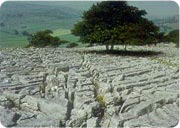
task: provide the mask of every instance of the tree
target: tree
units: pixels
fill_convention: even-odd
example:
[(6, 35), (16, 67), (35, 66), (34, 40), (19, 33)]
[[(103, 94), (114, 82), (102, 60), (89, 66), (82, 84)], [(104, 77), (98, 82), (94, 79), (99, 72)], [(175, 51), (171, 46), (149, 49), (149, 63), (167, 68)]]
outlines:
[(16, 35), (20, 34), (19, 33), (15, 28), (14, 33)]
[(175, 30), (173, 30), (169, 32), (167, 36), (167, 40), (168, 42), (172, 42), (176, 44), (177, 47), (179, 47), (179, 30), (177, 29)]
[(30, 36), (30, 33), (26, 31), (23, 31), (22, 34), (24, 36)]
[[(125, 49), (128, 44), (134, 45), (138, 45), (151, 44), (156, 42), (156, 35), (158, 34), (159, 28), (155, 26), (152, 22), (143, 17), (146, 13), (146, 11), (144, 10), (139, 10), (138, 8), (131, 6), (128, 5), (126, 1), (105, 1), (93, 5), (89, 10), (83, 13), (82, 21), (81, 21), (74, 25), (74, 28), (70, 31), (76, 36), (80, 36), (80, 40), (85, 43), (89, 43), (91, 45), (93, 44), (106, 45), (106, 49), (109, 50), (109, 49), (113, 50), (115, 44), (120, 44), (125, 45)], [(109, 48), (109, 45), (111, 45), (111, 48)]]
[(157, 42), (165, 42), (167, 37), (166, 38), (166, 34), (163, 32), (159, 32), (156, 36)]
[(37, 47), (47, 47), (45, 46), (57, 47), (61, 44), (68, 43), (68, 41), (62, 40), (61, 41), (58, 37), (54, 37), (50, 34), (54, 33), (50, 30), (43, 30), (45, 31), (40, 31), (33, 34), (28, 37), (29, 43), (28, 47), (32, 46)]

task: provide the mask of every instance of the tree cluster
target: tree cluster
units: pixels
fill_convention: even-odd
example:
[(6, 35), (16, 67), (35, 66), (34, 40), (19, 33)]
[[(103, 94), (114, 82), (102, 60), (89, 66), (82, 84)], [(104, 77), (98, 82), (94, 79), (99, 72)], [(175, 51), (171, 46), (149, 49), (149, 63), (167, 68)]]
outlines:
[(76, 36), (80, 36), (80, 40), (85, 43), (93, 44), (106, 45), (106, 49), (109, 50), (109, 45), (113, 50), (113, 46), (118, 44), (123, 45), (141, 45), (157, 43), (157, 35), (159, 32), (159, 28), (153, 24), (154, 23), (150, 21), (143, 16), (147, 15), (145, 10), (139, 10), (138, 8), (131, 6), (128, 5), (126, 1), (104, 1), (93, 5), (89, 10), (83, 13), (82, 21), (78, 22), (74, 27), (72, 30), (72, 34)]
[(37, 47), (44, 47), (48, 46), (53, 47), (57, 47), (62, 44), (67, 43), (68, 43), (68, 41), (62, 40), (61, 41), (58, 37), (54, 37), (50, 34), (54, 33), (50, 30), (43, 30), (45, 31), (40, 31), (30, 35), (28, 38), (29, 43), (28, 47), (32, 47), (30, 46)]

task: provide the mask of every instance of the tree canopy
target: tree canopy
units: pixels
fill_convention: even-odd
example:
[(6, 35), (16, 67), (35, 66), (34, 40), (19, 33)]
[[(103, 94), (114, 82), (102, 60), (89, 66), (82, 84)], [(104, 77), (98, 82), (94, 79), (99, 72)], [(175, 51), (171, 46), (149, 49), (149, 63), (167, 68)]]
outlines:
[(50, 34), (54, 33), (50, 30), (43, 30), (45, 31), (40, 31), (33, 34), (29, 35), (28, 40), (29, 40), (29, 44), (28, 47), (32, 46), (35, 47), (47, 47), (45, 46), (57, 47), (62, 44), (67, 43), (68, 43), (68, 41), (62, 40), (61, 41), (58, 37), (54, 37)]
[(173, 30), (169, 32), (167, 36), (167, 40), (168, 42), (172, 42), (176, 44), (177, 47), (179, 47), (179, 30), (177, 29), (175, 30)]
[(104, 1), (93, 5), (88, 11), (84, 12), (82, 17), (82, 21), (81, 21), (74, 25), (74, 27), (72, 30), (72, 34), (77, 35), (75, 36), (80, 36), (80, 40), (85, 43), (95, 44), (106, 45), (107, 50), (109, 49), (109, 45), (111, 45), (111, 49), (113, 49), (113, 45), (117, 44), (128, 45), (126, 44), (137, 45), (143, 45), (148, 44), (157, 43), (156, 35), (158, 34), (159, 28), (153, 24), (154, 23), (150, 21), (143, 16), (147, 15), (145, 10), (139, 10), (137, 7), (129, 6), (126, 1)]

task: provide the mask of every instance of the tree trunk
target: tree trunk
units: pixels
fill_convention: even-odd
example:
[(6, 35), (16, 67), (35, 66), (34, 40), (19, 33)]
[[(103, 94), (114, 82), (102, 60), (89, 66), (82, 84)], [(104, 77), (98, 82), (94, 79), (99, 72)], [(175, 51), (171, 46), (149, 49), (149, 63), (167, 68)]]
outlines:
[(112, 43), (111, 45), (111, 50), (115, 49), (114, 48), (114, 45)]
[(125, 43), (124, 45), (124, 50), (126, 51), (127, 50), (126, 45)]
[(126, 45), (124, 40), (120, 40), (122, 41), (122, 44), (124, 44), (124, 50), (126, 51), (127, 50)]
[(109, 51), (109, 46), (110, 45), (106, 44), (106, 50)]

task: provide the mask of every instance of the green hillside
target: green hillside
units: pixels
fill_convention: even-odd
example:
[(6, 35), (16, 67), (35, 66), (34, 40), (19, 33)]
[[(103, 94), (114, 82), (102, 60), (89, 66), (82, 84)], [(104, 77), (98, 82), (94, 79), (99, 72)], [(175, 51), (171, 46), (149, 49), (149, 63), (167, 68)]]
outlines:
[(167, 33), (169, 33), (171, 31), (179, 28), (179, 16), (177, 15), (172, 15), (174, 16), (163, 18), (157, 18), (153, 19), (153, 22), (158, 26), (159, 26), (161, 31)]
[(77, 10), (67, 7), (59, 5), (54, 6), (53, 4), (48, 5), (48, 4), (41, 5), (39, 1), (36, 5), (36, 2), (5, 2), (0, 9), (0, 47), (23, 47), (28, 44), (27, 37), (23, 35), (23, 32), (33, 33), (34, 32), (47, 29), (53, 30), (55, 32), (55, 36), (59, 36), (63, 37), (64, 34), (67, 38), (67, 34), (71, 36), (71, 38), (74, 38), (76, 42), (77, 37), (70, 35), (70, 30), (73, 26), (73, 24), (79, 21), (82, 13), (81, 11)]

